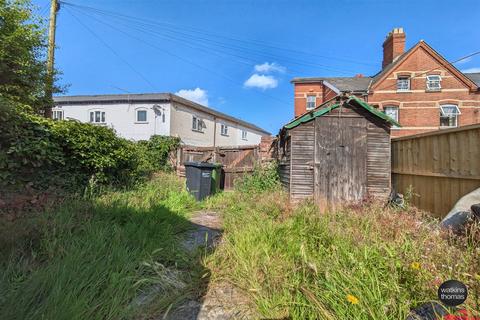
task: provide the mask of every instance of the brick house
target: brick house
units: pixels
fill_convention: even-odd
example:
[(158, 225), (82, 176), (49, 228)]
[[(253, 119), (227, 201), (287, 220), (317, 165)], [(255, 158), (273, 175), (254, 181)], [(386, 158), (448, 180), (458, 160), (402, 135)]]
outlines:
[(378, 108), (396, 120), (401, 124), (402, 128), (392, 128), (392, 136), (403, 136), (440, 129), (480, 123), (480, 73), (462, 73), (424, 41), (420, 41), (407, 51), (405, 51), (405, 42), (406, 38), (403, 28), (395, 28), (387, 37), (383, 44), (383, 55), (382, 70), (372, 77), (364, 77), (360, 75), (353, 77), (336, 77), (296, 78), (292, 80), (294, 87), (294, 99), (295, 117), (299, 116), (341, 93), (346, 92), (361, 97), (370, 104)]

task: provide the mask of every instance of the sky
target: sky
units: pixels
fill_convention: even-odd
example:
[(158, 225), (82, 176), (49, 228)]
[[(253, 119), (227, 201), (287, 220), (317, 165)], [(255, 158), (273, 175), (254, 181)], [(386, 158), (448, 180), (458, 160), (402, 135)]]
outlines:
[[(397, 27), (403, 27), (406, 33), (407, 50), (422, 38), (448, 60), (453, 61), (480, 50), (480, 1), (476, 0), (398, 0), (394, 1), (346, 0), (326, 1), (300, 0), (157, 0), (67, 0), (73, 5), (62, 5), (57, 18), (56, 56), (55, 65), (62, 74), (59, 83), (66, 86), (66, 95), (172, 92), (257, 125), (274, 134), (293, 117), (293, 86), (289, 81), (295, 77), (313, 77), (373, 75), (380, 70), (382, 57), (382, 44), (388, 32)], [(461, 70), (480, 73), (480, 54), (455, 65)], [(48, 17), (49, 0), (32, 0), (41, 16)]]

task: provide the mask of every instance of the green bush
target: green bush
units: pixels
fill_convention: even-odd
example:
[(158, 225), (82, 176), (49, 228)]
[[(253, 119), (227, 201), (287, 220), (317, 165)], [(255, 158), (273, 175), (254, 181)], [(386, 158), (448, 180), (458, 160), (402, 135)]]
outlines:
[(180, 138), (173, 137), (154, 135), (148, 141), (142, 140), (137, 143), (138, 152), (141, 156), (141, 162), (138, 168), (140, 172), (147, 173), (160, 170), (167, 171), (171, 169), (168, 162), (169, 153), (174, 150), (179, 146), (180, 142)]
[[(53, 125), (53, 122), (14, 107), (9, 106), (4, 103), (0, 103), (0, 121), (2, 124), (0, 127), (0, 183), (4, 185), (7, 184), (25, 184), (32, 181), (45, 180), (49, 178), (53, 172), (58, 173), (58, 169), (63, 167), (65, 163), (65, 158), (61, 146), (55, 142), (55, 138), (54, 133), (50, 130)], [(47, 172), (51, 174), (42, 174)]]
[(0, 107), (0, 120), (2, 124), (0, 131), (0, 184), (21, 186), (29, 183), (38, 188), (45, 189), (52, 186), (67, 187), (85, 187), (87, 183), (123, 185), (136, 181), (155, 171), (167, 168), (168, 153), (179, 145), (178, 138), (154, 136), (148, 141), (134, 142), (118, 137), (111, 128), (73, 121), (54, 121), (32, 114), (25, 110), (2, 103)]
[(235, 185), (237, 190), (244, 192), (261, 192), (274, 189), (279, 187), (280, 183), (279, 182), (278, 167), (276, 162), (271, 162), (256, 167), (252, 174), (246, 175), (236, 181)]
[(134, 143), (116, 136), (114, 131), (106, 127), (82, 123), (75, 121), (58, 121), (52, 126), (52, 130), (56, 143), (61, 146), (66, 160), (66, 166), (69, 171), (77, 172), (81, 172), (87, 177), (93, 177), (98, 181), (104, 183), (114, 183), (123, 182), (131, 178), (135, 171), (139, 161), (136, 148)]

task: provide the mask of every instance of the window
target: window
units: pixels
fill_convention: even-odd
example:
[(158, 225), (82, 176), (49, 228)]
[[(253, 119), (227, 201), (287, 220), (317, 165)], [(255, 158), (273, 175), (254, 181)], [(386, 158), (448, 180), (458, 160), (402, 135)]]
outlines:
[(384, 109), (384, 113), (391, 118), (397, 122), (399, 122), (399, 108), (396, 106), (385, 106)]
[(408, 77), (398, 77), (397, 82), (397, 91), (409, 91), (410, 89), (410, 78)]
[(461, 113), (457, 105), (443, 105), (441, 106), (440, 107), (440, 126), (443, 127), (457, 127), (458, 125), (458, 117)]
[(242, 140), (247, 140), (247, 131), (243, 130), (242, 131)]
[(63, 110), (53, 110), (52, 113), (52, 118), (55, 120), (63, 120), (64, 118), (64, 114)]
[(227, 136), (228, 134), (228, 126), (224, 124), (221, 124), (221, 135)]
[(103, 111), (90, 111), (90, 122), (93, 123), (105, 123), (105, 112)]
[(426, 77), (426, 83), (427, 91), (440, 91), (441, 89), (441, 77), (438, 75), (431, 75)]
[(316, 106), (316, 97), (311, 95), (309, 96), (307, 96), (307, 101), (306, 110), (313, 110)]
[(147, 122), (147, 110), (137, 110), (138, 111), (136, 113), (137, 117), (136, 121), (139, 122)]
[(204, 127), (204, 125), (203, 121), (199, 118), (195, 116), (193, 116), (192, 121), (192, 130), (195, 131), (202, 132)]

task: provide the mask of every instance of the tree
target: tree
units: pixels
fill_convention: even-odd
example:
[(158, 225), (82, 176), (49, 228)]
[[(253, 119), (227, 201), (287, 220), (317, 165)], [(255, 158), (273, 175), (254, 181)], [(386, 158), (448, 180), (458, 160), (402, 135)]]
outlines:
[[(43, 109), (47, 103), (53, 103), (45, 98), (46, 72), (46, 58), (45, 54), (47, 46), (45, 22), (38, 16), (34, 13), (35, 7), (31, 4), (30, 0), (0, 0), (0, 98), (16, 103), (30, 106), (37, 110)], [(53, 90), (58, 93), (58, 88)]]

